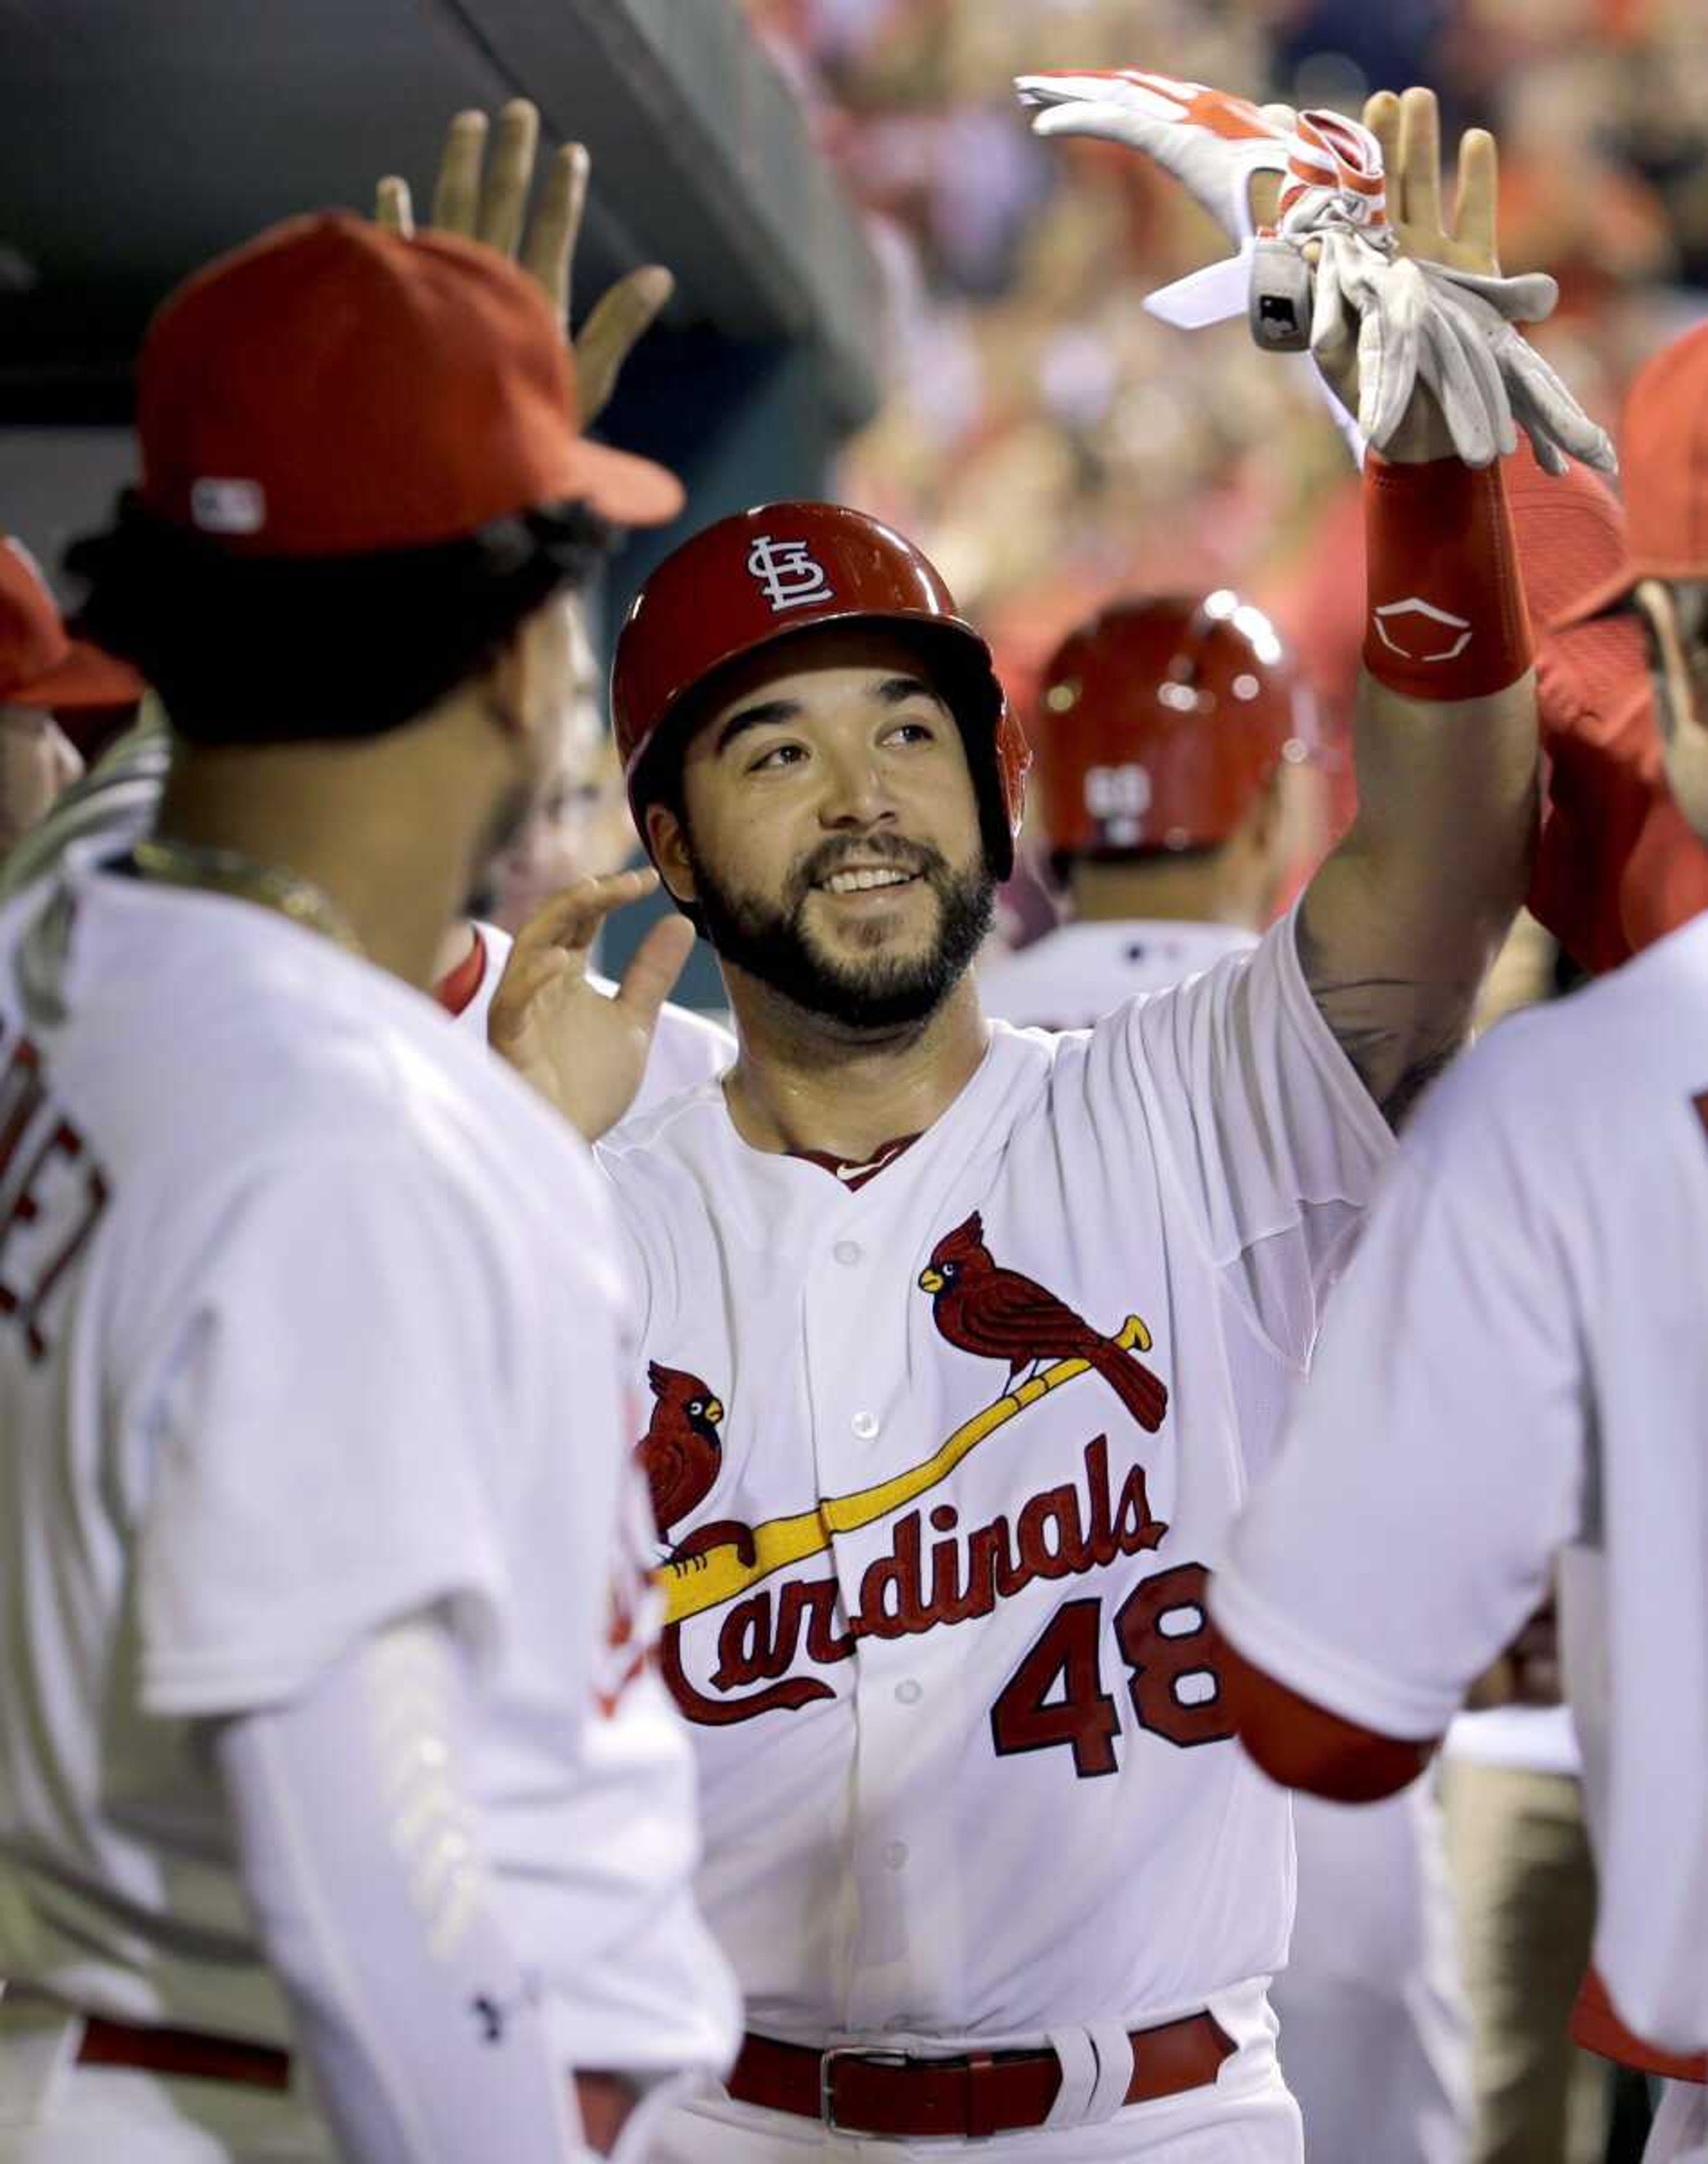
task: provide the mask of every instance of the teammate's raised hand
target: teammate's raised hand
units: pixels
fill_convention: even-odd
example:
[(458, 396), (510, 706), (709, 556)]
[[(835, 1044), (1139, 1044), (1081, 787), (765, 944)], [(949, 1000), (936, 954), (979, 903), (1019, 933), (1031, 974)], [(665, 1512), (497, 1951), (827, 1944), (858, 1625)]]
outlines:
[(1285, 107), (1264, 107), (1201, 84), (1134, 69), (1105, 71), (1048, 71), (1015, 78), (1016, 95), (1033, 113), (1032, 129), (1039, 138), (1087, 137), (1123, 144), (1146, 155), (1180, 181), (1220, 226), (1236, 249), (1270, 213), (1276, 182), (1264, 183), (1259, 175), (1280, 175), (1285, 167), (1295, 116)]
[[(562, 145), (549, 157), (532, 217), (528, 214), (538, 160), (539, 115), (529, 100), (516, 99), (502, 108), (495, 132), (478, 109), (459, 113), (450, 123), (434, 192), (431, 228), (481, 241), (515, 260), (539, 283), (567, 332), (575, 247), (579, 238), (590, 172), (588, 153), (579, 143)], [(668, 269), (654, 264), (632, 270), (599, 299), (574, 341), (581, 426), (590, 426), (608, 402), (627, 356), (670, 297), (675, 282)], [(378, 182), (376, 214), (380, 223), (407, 237), (414, 229), (413, 202), (407, 181), (391, 175)]]
[(649, 869), (579, 880), (544, 905), (518, 933), (488, 1013), (489, 1043), (591, 1142), (625, 1116), (640, 1088), (660, 1013), (691, 952), (694, 933), (686, 920), (674, 916), (649, 930), (612, 996), (588, 981), (587, 971), (595, 936), (608, 915), (656, 890), (658, 875)]
[(1517, 428), (1525, 429), (1544, 469), (1562, 472), (1569, 456), (1612, 471), (1612, 444), (1514, 325), (1545, 319), (1558, 297), (1554, 281), (1540, 274), (1507, 279), (1500, 271), (1496, 236), (1497, 157), (1495, 139), (1482, 129), (1469, 130), (1460, 144), (1453, 209), (1445, 208), (1437, 102), (1430, 89), (1414, 87), (1400, 97), (1380, 92), (1367, 102), (1364, 122), (1381, 148), (1395, 253), (1384, 257), (1357, 234), (1330, 228), (1310, 244), (1317, 262), (1311, 349), (1367, 436), (1390, 457), (1414, 461), (1454, 455), (1477, 467), (1516, 449)]

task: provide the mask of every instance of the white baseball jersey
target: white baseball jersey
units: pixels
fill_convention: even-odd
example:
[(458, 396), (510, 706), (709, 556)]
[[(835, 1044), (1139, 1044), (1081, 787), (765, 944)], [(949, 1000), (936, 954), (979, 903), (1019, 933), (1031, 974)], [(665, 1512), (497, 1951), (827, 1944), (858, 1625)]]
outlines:
[(1170, 920), (1164, 922), (1070, 922), (1034, 942), (981, 966), (979, 974), (980, 1001), (987, 1013), (1020, 1026), (1064, 1030), (1090, 1027), (1124, 1000), (1180, 984), (1230, 953), (1247, 951), (1256, 944), (1256, 936), (1237, 926)]
[[(108, 854), (118, 854), (152, 827), (170, 759), (170, 739), (160, 712), (150, 701), (140, 722), (111, 748), (95, 769), (62, 796), (47, 818), (8, 854), (0, 869), (0, 901), (52, 870), (70, 846), (87, 838), (104, 837)], [(659, 1016), (646, 1072), (629, 1117), (645, 1113), (678, 1091), (723, 1072), (735, 1058), (736, 1043), (729, 1032), (693, 1010), (667, 1002)], [(443, 1001), (464, 1027), (485, 1041), (487, 1013), (513, 942), (507, 932), (483, 922), (473, 925), (476, 944), (470, 962), (455, 973), (455, 995)], [(609, 995), (618, 990), (613, 981), (590, 972), (590, 980)]]
[[(732, 1033), (697, 1012), (667, 1001), (660, 1013), (644, 1076), (628, 1118), (640, 1117), (679, 1092), (721, 1074), (734, 1060), (737, 1047)], [(460, 981), (455, 995), (447, 999), (443, 985), (440, 995), (462, 1028), (486, 1041), (489, 1007), (514, 943), (510, 934), (496, 927), (478, 922), (472, 926), (477, 946), (467, 969), (466, 990)], [(618, 990), (614, 981), (590, 971), (589, 981), (609, 997)]]
[[(1308, 2153), (1326, 2164), (1369, 2154), (1389, 2164), (1458, 2164), (1467, 2148), (1470, 2110), (1469, 2016), (1459, 1981), (1456, 1931), (1437, 1809), (1422, 1785), (1357, 1814), (1306, 1795), (1295, 1798), (1298, 1911), (1285, 1970), (1274, 1986), (1282, 2067), (1301, 2107)], [(988, 1013), (1016, 1024), (1088, 1025), (1138, 994), (1160, 990), (1256, 944), (1255, 935), (1238, 927), (1206, 922), (1073, 922), (980, 972), (980, 995)], [(1286, 1409), (1280, 1396), (1269, 1405), (1269, 1432), (1244, 1440), (1268, 1449)]]
[(733, 2035), (733, 1995), (689, 1895), (696, 1855), (691, 1754), (644, 1655), (655, 1615), (644, 1493), (633, 1467), (633, 1314), (602, 1183), (560, 1121), (415, 992), (265, 909), (97, 869), (98, 841), (0, 911), (0, 1976), (123, 2018), (284, 2042), (285, 2006), (258, 1956), (201, 1720), (284, 1702), (381, 1625), (431, 1608), (448, 1615), (476, 1656), (470, 1786), (481, 1805), (503, 1920), (582, 2065), (716, 2065)]
[(1242, 1521), (1215, 1605), (1227, 1633), (1271, 1675), (1343, 1716), (1385, 1735), (1425, 1738), (1443, 1731), (1467, 1685), (1539, 1604), (1558, 1554), (1564, 1669), (1583, 1755), (1586, 1808), (1600, 1886), (1595, 1956), (1616, 2008), (1638, 2035), (1678, 2053), (1708, 2045), (1708, 917), (1700, 918), (1563, 1004), (1506, 1022), (1444, 1080), (1423, 1106), (1328, 1322), (1319, 1368), (1271, 1481)]
[(1285, 1955), (1293, 1881), (1287, 1804), (1231, 1743), (1204, 1630), (1204, 1582), (1252, 1471), (1247, 1447), (1310, 1353), (1321, 1302), (1391, 1146), (1386, 1127), (1323, 1023), (1301, 976), (1290, 919), (1254, 951), (1080, 1035), (996, 1029), (980, 1069), (931, 1129), (859, 1168), (750, 1148), (712, 1086), (690, 1092), (601, 1148), (639, 1257), (652, 1419), (643, 1447), (668, 1550), (663, 1662), (698, 1747), (707, 1842), (700, 1895), (746, 1991), (750, 2027), (782, 2037), (1031, 2035), (1072, 2020), (1161, 2020), (1276, 1967)]

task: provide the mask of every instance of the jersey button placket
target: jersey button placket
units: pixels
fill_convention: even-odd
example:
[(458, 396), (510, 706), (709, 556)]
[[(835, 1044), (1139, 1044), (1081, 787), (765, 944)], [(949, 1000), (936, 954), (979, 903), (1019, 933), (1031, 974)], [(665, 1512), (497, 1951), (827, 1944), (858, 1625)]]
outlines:
[[(905, 1473), (942, 1439), (920, 1427), (909, 1383), (908, 1338), (912, 1303), (922, 1301), (915, 1269), (893, 1266), (900, 1242), (886, 1218), (874, 1216), (870, 1205), (881, 1199), (881, 1181), (865, 1200), (858, 1237), (841, 1211), (807, 1274), (803, 1312), (822, 1496), (854, 1495)], [(923, 1638), (911, 1628), (901, 1633), (861, 1636), (854, 1662), (853, 1708), (857, 1730), (852, 1860), (859, 1923), (846, 2005), (850, 2026), (876, 2030), (896, 2015), (897, 1978), (918, 1967), (936, 1903), (937, 1836), (922, 1818), (917, 1773), (920, 1752), (932, 1741), (920, 1709), (931, 1702), (919, 1673)], [(896, 1589), (888, 1558), (912, 1504), (891, 1509), (833, 1542), (838, 1574), (848, 1615), (860, 1615), (870, 1573), (871, 1599), (888, 1610)]]

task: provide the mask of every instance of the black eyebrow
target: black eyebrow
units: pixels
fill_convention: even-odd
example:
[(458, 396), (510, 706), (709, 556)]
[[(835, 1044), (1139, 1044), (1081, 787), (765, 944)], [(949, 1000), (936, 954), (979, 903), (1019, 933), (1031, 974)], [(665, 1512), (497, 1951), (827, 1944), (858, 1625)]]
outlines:
[(945, 704), (939, 694), (922, 679), (907, 675), (897, 675), (886, 680), (877, 688), (877, 696), (887, 705), (899, 705), (915, 696), (923, 696), (939, 706)]
[[(802, 711), (799, 702), (787, 700), (762, 701), (738, 711), (725, 722), (717, 735), (713, 755), (720, 754), (743, 734), (765, 726), (782, 726), (797, 719)], [(922, 696), (941, 707), (945, 702), (924, 680), (903, 674), (887, 678), (875, 688), (875, 696), (885, 706), (897, 706)]]
[(718, 733), (714, 751), (719, 755), (739, 736), (754, 728), (770, 725), (781, 725), (798, 717), (801, 710), (797, 701), (781, 700), (761, 702), (738, 711), (724, 723)]

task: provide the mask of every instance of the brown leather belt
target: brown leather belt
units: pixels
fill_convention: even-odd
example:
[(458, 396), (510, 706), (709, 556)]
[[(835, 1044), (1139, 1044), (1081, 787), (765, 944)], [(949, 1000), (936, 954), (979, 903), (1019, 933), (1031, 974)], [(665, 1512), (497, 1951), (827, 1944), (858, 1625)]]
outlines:
[[(736, 2100), (822, 2122), (834, 2131), (904, 2138), (954, 2137), (973, 2139), (1043, 2125), (1060, 2088), (1063, 2072), (1057, 2054), (1048, 2048), (923, 2058), (868, 2047), (834, 2047), (822, 2051), (748, 2034), (726, 2086)], [(1204, 2012), (1129, 2035), (1133, 2070), (1123, 2101), (1128, 2105), (1157, 2099), (1211, 2083), (1235, 2046), (1211, 2015)]]
[(291, 2086), (291, 2056), (281, 2050), (205, 2033), (175, 2028), (134, 2025), (93, 2014), (86, 2016), (76, 2058), (79, 2065), (124, 2067), (180, 2078), (218, 2081), (282, 2092)]
[[(168, 2027), (135, 2025), (92, 2014), (86, 2016), (76, 2062), (80, 2065), (129, 2068), (177, 2078), (226, 2082), (282, 2093), (291, 2086), (292, 2056), (282, 2050), (206, 2033)], [(597, 2153), (608, 2156), (634, 2102), (634, 2093), (629, 2084), (614, 2073), (577, 2072), (575, 2077), (585, 2135)]]

